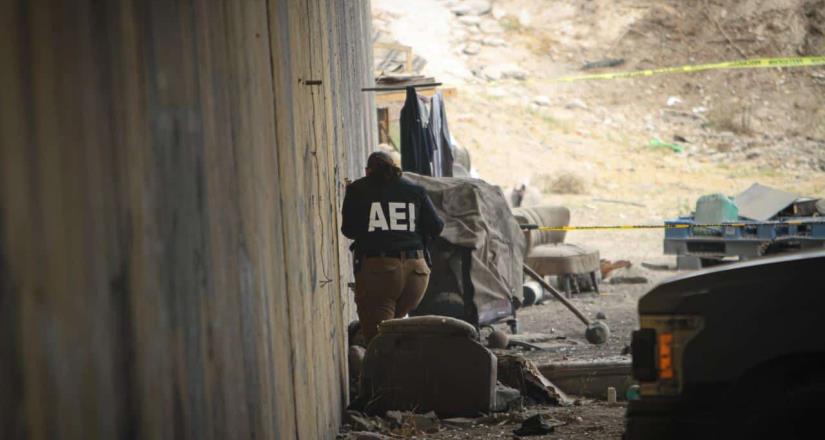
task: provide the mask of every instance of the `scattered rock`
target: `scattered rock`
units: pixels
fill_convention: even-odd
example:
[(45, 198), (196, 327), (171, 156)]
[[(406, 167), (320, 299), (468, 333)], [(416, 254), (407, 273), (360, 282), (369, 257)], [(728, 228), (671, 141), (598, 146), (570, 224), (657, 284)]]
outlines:
[(502, 79), (510, 79), (523, 80), (527, 78), (527, 73), (516, 65), (508, 64), (506, 65), (496, 65), (486, 66), (479, 71), (479, 76), (489, 81), (496, 81)]
[(488, 344), (488, 347), (493, 348), (500, 349), (507, 348), (509, 342), (509, 338), (507, 334), (499, 330), (494, 330), (489, 336), (487, 340)]
[(451, 12), (456, 15), (459, 16), (463, 16), (468, 15), (470, 11), (470, 7), (467, 5), (462, 3), (454, 6), (450, 8)]
[(597, 312), (595, 316), (596, 319), (601, 320), (606, 320), (606, 315), (602, 312)]
[(412, 427), (414, 430), (426, 433), (432, 433), (440, 431), (440, 421), (433, 411), (424, 414), (408, 413), (405, 419), (405, 423)]
[(503, 8), (497, 5), (493, 5), (492, 10), (491, 8), (491, 13), (494, 19), (499, 20), (501, 20), (506, 14), (506, 10)]
[(682, 103), (682, 99), (678, 97), (674, 96), (670, 96), (667, 98), (666, 105), (669, 107), (671, 107)]
[(350, 410), (346, 412), (345, 419), (345, 423), (349, 424), (352, 429), (358, 431), (368, 431), (372, 432), (379, 431), (383, 431), (385, 427), (382, 419), (377, 417), (371, 417), (357, 411)]
[(521, 393), (516, 389), (503, 384), (497, 381), (495, 389), (495, 405), (493, 409), (494, 412), (510, 411), (517, 409), (522, 408), (523, 402)]
[(392, 422), (397, 428), (403, 424), (404, 414), (402, 411), (390, 410), (385, 413), (385, 418)]
[(585, 63), (581, 68), (581, 70), (587, 70), (599, 68), (613, 67), (618, 66), (624, 64), (625, 60), (621, 58), (607, 58), (596, 61), (590, 62)]
[(574, 110), (577, 109), (581, 109), (583, 110), (588, 108), (585, 102), (579, 98), (575, 98), (567, 103), (565, 106), (566, 109)]
[(478, 16), (488, 14), (492, 8), (492, 3), (488, 0), (465, 0), (465, 1), (453, 7), (451, 10), (455, 15), (462, 16), (470, 15), (471, 16)]
[(500, 34), (504, 32), (504, 30), (498, 22), (493, 20), (486, 20), (479, 23), (479, 28), (483, 34)]
[(550, 105), (550, 98), (546, 96), (540, 95), (541, 96), (536, 96), (533, 101), (534, 104), (541, 107), (545, 107)]
[(496, 37), (487, 37), (487, 38), (482, 39), (481, 44), (485, 46), (496, 47), (501, 47), (506, 45), (506, 41), (500, 38)]
[(507, 79), (524, 80), (527, 78), (527, 74), (524, 70), (517, 66), (513, 65), (506, 65), (502, 67), (502, 78)]
[(481, 50), (481, 46), (478, 43), (474, 42), (470, 42), (465, 45), (462, 51), (465, 54), (470, 55), (474, 55), (478, 54)]
[(497, 66), (487, 66), (482, 68), (480, 72), (480, 76), (484, 79), (488, 81), (499, 81), (502, 77), (502, 73), (501, 69), (497, 68)]
[(462, 16), (458, 18), (458, 20), (461, 24), (468, 26), (478, 26), (481, 22), (481, 18), (477, 16)]

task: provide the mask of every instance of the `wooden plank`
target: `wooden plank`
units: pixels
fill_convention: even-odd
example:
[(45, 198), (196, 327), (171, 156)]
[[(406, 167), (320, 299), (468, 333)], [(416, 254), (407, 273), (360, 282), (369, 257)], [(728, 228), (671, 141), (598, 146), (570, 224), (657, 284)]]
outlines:
[(409, 73), (413, 72), (413, 58), (414, 60), (412, 49), (410, 46), (403, 45), (395, 43), (384, 43), (378, 42), (373, 44), (373, 47), (377, 49), (385, 49), (396, 50), (405, 53), (405, 68), (404, 72)]
[[(406, 95), (406, 90), (401, 91), (385, 92), (379, 92), (375, 93), (375, 101), (377, 106), (381, 107), (393, 103), (404, 102)], [(454, 87), (439, 87), (437, 88), (426, 88), (416, 89), (417, 93), (427, 97), (432, 97), (437, 92), (441, 92), (445, 98), (451, 98), (457, 96), (457, 89)]]

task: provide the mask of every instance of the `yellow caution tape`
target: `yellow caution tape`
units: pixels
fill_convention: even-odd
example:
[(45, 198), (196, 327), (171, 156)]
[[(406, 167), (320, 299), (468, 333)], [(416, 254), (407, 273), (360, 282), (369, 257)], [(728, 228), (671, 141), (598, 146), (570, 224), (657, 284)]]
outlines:
[(651, 225), (623, 225), (591, 226), (564, 226), (558, 227), (540, 226), (533, 229), (526, 230), (536, 230), (545, 232), (556, 231), (596, 230), (617, 230), (640, 229), (686, 229), (693, 228), (726, 227), (741, 227), (767, 225), (795, 225), (819, 223), (825, 223), (825, 221), (819, 221), (815, 222), (807, 221), (788, 221), (784, 222), (748, 223), (701, 224), (679, 223), (673, 224)]
[(763, 58), (728, 62), (671, 67), (634, 71), (606, 73), (563, 77), (554, 81), (561, 82), (571, 82), (587, 80), (607, 80), (638, 77), (646, 77), (655, 75), (677, 73), (688, 73), (712, 70), (731, 69), (742, 69), (788, 67), (803, 67), (825, 65), (825, 56), (811, 56), (805, 57)]

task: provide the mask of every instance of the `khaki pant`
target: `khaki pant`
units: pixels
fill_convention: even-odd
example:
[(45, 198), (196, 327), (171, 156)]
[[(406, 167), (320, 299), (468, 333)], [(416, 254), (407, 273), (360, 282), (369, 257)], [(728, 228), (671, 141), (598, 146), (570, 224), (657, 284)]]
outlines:
[(355, 300), (362, 330), (367, 344), (377, 333), (378, 325), (384, 320), (403, 317), (416, 307), (422, 299), (428, 285), (430, 270), (423, 258), (417, 259), (380, 257), (368, 257), (363, 260), (360, 271), (356, 273)]

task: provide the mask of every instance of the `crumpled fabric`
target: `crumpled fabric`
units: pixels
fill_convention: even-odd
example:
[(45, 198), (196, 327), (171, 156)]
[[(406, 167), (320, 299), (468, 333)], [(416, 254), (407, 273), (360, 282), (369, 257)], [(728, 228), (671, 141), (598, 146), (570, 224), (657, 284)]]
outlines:
[(434, 140), (433, 165), (434, 175), (440, 177), (453, 177), (453, 164), (454, 160), (452, 140), (449, 130), (443, 96), (439, 91), (432, 98), (430, 108), (430, 118), (428, 127)]
[[(523, 280), (522, 265), (525, 246), (524, 235), (512, 214), (500, 189), (481, 180), (470, 178), (435, 178), (405, 173), (405, 177), (425, 188), (437, 213), (445, 225), (439, 239), (445, 241), (458, 252), (462, 250), (469, 250), (470, 278), (473, 286), (464, 286), (464, 292), (469, 287), (479, 323), (484, 324), (511, 314), (511, 298), (523, 299), (522, 284)], [(439, 278), (443, 277), (460, 281), (464, 278), (457, 267), (433, 268), (430, 279), (431, 286), (444, 285)]]
[(425, 105), (421, 103), (414, 87), (407, 87), (405, 103), (401, 110), (400, 117), (401, 159), (401, 167), (403, 171), (407, 171), (427, 176), (432, 176), (432, 157), (435, 142), (432, 134), (428, 128), (429, 121)]

